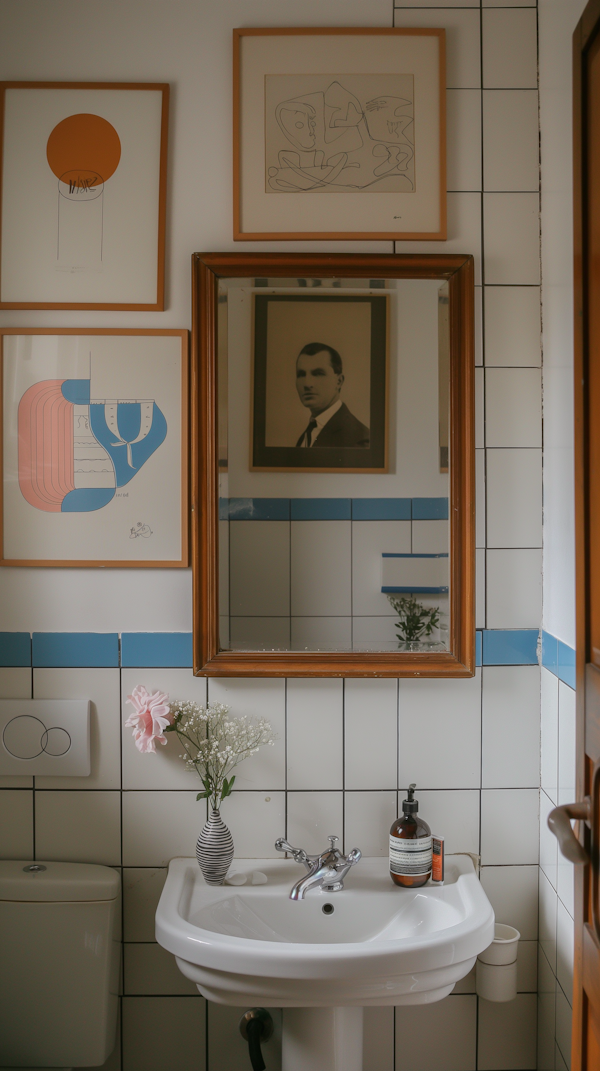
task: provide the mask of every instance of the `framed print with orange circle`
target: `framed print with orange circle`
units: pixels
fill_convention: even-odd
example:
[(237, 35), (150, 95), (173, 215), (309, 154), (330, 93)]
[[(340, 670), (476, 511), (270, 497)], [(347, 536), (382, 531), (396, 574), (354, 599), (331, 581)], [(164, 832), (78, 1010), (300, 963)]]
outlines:
[(0, 148), (1, 216), (0, 249), (0, 308), (162, 310), (164, 306), (164, 257), (169, 86), (165, 84), (5, 82), (0, 85), (2, 133)]

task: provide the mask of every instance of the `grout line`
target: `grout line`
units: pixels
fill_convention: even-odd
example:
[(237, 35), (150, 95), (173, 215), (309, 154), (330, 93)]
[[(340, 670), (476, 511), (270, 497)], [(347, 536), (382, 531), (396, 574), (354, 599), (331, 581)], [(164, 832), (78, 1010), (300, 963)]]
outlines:
[[(267, 792), (274, 794), (282, 793), (337, 793), (345, 791), (351, 793), (386, 793), (392, 791), (402, 790), (407, 786), (399, 785), (389, 785), (385, 787), (375, 785), (369, 788), (340, 788), (334, 789), (325, 787), (317, 788), (309, 788), (287, 789), (280, 787), (276, 788), (244, 789), (234, 790), (239, 794), (247, 795), (251, 794), (258, 795)], [(192, 789), (165, 789), (150, 786), (145, 788), (123, 789), (121, 794), (150, 793), (164, 793), (190, 795), (197, 792), (197, 786)], [(464, 785), (460, 787), (435, 786), (419, 785), (419, 791), (448, 792), (480, 791), (480, 787), (476, 785)], [(37, 789), (37, 793), (109, 793), (113, 794), (118, 793), (119, 789)], [(504, 791), (537, 791), (541, 788), (538, 783), (534, 785), (507, 785), (485, 786), (483, 790)], [(15, 788), (2, 786), (0, 792), (32, 792), (31, 788), (19, 787)], [(115, 863), (102, 865), (119, 866), (128, 864)], [(486, 666), (476, 668), (490, 668)]]
[[(119, 814), (121, 882), (121, 941), (124, 946), (125, 919), (124, 914), (124, 903), (125, 899), (122, 874), (123, 860), (123, 744), (122, 724), (123, 720), (122, 693), (122, 669), (119, 668), (119, 768)], [(122, 994), (125, 990), (125, 970), (124, 953), (121, 957), (121, 972)], [(121, 1024), (121, 1050), (123, 1044), (123, 1029)], [(123, 1059), (123, 1051), (120, 1058)]]
[(345, 855), (346, 848), (346, 754), (346, 679), (342, 679), (342, 787), (343, 796), (342, 799), (342, 850)]
[(36, 859), (36, 803), (35, 780), (35, 776), (32, 779), (33, 784), (32, 797), (32, 858), (34, 862)]
[(398, 815), (398, 798), (400, 771), (400, 678), (397, 679), (396, 700), (396, 812)]
[(288, 838), (288, 678), (285, 678), (284, 683), (284, 787), (284, 834), (287, 841)]

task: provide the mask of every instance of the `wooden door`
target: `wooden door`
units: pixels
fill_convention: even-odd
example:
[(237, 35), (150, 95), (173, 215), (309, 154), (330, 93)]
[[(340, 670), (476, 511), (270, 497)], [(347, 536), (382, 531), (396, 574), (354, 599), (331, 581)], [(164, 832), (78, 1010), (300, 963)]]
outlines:
[[(600, 890), (599, 886), (600, 804), (600, 0), (590, 0), (574, 35), (574, 86), (575, 392), (576, 535), (577, 725), (577, 803), (556, 809), (551, 817), (564, 855), (581, 865), (575, 867), (575, 958), (573, 1008), (572, 1071), (600, 1071)], [(579, 819), (578, 841), (572, 833), (569, 819)]]

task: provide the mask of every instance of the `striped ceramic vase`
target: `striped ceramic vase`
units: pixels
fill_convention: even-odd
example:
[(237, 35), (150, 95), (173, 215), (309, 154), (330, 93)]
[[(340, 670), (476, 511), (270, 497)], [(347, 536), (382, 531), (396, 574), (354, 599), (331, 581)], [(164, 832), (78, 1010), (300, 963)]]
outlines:
[(213, 809), (198, 839), (196, 846), (196, 856), (206, 883), (210, 885), (222, 885), (234, 855), (234, 846), (231, 832), (222, 820), (218, 809)]

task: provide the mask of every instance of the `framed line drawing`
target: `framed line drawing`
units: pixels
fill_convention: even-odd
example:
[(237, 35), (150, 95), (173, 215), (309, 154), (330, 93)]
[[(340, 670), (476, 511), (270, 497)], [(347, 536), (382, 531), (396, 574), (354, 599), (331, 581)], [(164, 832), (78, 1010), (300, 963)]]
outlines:
[(247, 28), (234, 30), (234, 240), (362, 239), (411, 240), (446, 240), (445, 73), (445, 30), (434, 28), (339, 28)]
[(0, 270), (0, 309), (112, 309), (154, 311), (164, 309), (164, 265), (169, 88), (167, 84), (0, 82), (0, 172), (1, 194)]
[(7, 566), (36, 566), (185, 567), (188, 563), (188, 489), (187, 466), (188, 436), (188, 334), (187, 330), (39, 329), (0, 329), (2, 349), (2, 473), (0, 564)]
[(386, 472), (387, 462), (388, 296), (380, 295), (254, 294), (254, 308), (251, 471)]

